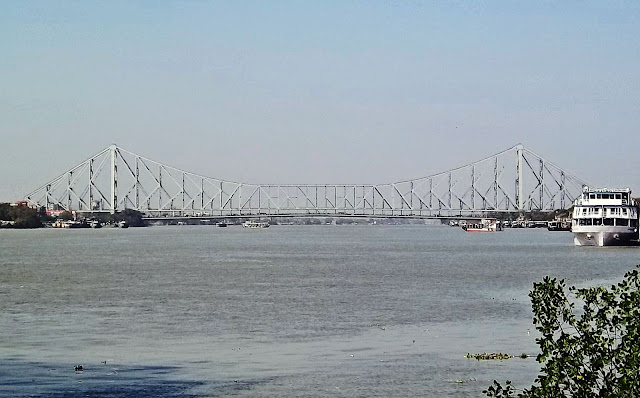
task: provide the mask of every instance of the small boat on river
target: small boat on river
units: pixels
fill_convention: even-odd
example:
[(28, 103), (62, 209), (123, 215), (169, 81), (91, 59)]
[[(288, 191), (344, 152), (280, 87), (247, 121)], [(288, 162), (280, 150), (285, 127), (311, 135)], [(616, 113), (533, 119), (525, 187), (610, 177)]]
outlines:
[(502, 227), (500, 223), (495, 219), (483, 219), (478, 222), (467, 222), (462, 225), (462, 229), (468, 232), (492, 232), (501, 231)]
[(554, 220), (548, 221), (547, 225), (547, 229), (550, 231), (571, 231), (571, 220), (563, 220), (558, 219)]
[(241, 225), (245, 228), (256, 229), (267, 228), (271, 225), (269, 223), (265, 221), (266, 222), (251, 220), (247, 220)]

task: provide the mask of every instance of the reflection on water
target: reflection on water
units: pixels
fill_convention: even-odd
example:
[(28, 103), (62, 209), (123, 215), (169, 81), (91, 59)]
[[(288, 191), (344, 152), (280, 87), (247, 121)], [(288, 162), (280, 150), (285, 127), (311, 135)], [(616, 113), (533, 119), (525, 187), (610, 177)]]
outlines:
[[(418, 226), (275, 226), (267, 230), (181, 226), (132, 229), (0, 231), (0, 395), (16, 397), (114, 397), (137, 396), (173, 397), (250, 396), (456, 396), (478, 397), (493, 379), (510, 379), (522, 386), (531, 384), (539, 367), (532, 359), (489, 362), (464, 359), (466, 352), (503, 351), (514, 355), (537, 352), (527, 294), (533, 282), (548, 274), (565, 278), (570, 285), (614, 282), (638, 262), (638, 248), (575, 248), (570, 233), (541, 230), (509, 230), (494, 234), (466, 234), (458, 228)], [(75, 364), (84, 364), (84, 372), (73, 372)]]

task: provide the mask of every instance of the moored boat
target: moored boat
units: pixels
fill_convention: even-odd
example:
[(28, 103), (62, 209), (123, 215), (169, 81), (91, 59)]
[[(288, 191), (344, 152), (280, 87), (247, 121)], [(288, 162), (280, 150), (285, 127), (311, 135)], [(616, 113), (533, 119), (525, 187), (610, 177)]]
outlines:
[(476, 223), (472, 222), (467, 222), (462, 225), (462, 229), (468, 232), (492, 232), (501, 231), (502, 227), (500, 223), (495, 219), (482, 219), (481, 221)]
[(571, 220), (559, 219), (554, 219), (556, 220), (552, 220), (547, 223), (547, 229), (550, 231), (571, 231)]
[(89, 224), (83, 221), (75, 220), (68, 220), (63, 224), (63, 228), (88, 228)]
[(635, 202), (631, 196), (630, 188), (618, 189), (611, 189), (607, 188), (595, 189), (584, 187), (582, 195), (575, 201), (572, 219), (572, 230), (574, 234), (574, 244), (578, 246), (600, 246), (633, 245), (638, 243), (638, 209)]

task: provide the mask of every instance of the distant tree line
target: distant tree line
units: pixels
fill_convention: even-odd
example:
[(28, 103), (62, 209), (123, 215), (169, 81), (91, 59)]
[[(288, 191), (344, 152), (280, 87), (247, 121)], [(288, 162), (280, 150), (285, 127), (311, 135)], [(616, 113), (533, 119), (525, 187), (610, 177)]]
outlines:
[[(21, 205), (16, 206), (9, 203), (0, 203), (0, 228), (13, 228), (17, 229), (34, 228), (40, 228), (44, 227), (44, 223), (51, 222), (57, 218), (66, 221), (74, 219), (74, 215), (70, 211), (65, 211), (54, 217), (47, 215), (44, 208), (36, 209)], [(116, 223), (124, 221), (131, 227), (147, 226), (142, 213), (138, 211), (129, 209), (113, 214), (102, 213), (98, 214), (85, 214), (82, 218), (89, 219), (95, 219), (105, 223)]]
[(118, 212), (111, 216), (114, 222), (126, 221), (129, 226), (134, 227), (139, 227), (146, 226), (146, 223), (143, 219), (143, 213), (136, 210), (130, 209), (125, 209), (125, 210)]
[(139, 211), (131, 209), (125, 209), (122, 211), (116, 212), (115, 214), (103, 213), (85, 213), (83, 218), (90, 219), (94, 219), (99, 221), (104, 224), (113, 224), (125, 221), (129, 226), (134, 227), (138, 227), (147, 226), (146, 222), (143, 218), (143, 214)]
[(0, 221), (5, 221), (5, 223), (1, 223), (0, 228), (38, 228), (43, 227), (40, 214), (39, 214), (38, 210), (24, 206), (13, 206), (9, 203), (0, 203)]

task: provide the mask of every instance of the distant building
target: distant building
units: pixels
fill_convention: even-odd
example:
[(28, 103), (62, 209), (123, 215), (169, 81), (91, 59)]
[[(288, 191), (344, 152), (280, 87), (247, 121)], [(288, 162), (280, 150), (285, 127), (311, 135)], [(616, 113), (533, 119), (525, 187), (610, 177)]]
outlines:
[[(63, 213), (68, 211), (62, 209), (58, 209), (60, 210), (47, 210), (45, 211), (46, 215), (57, 218), (58, 217)], [(73, 214), (73, 218), (76, 219), (76, 212), (74, 211), (69, 212), (72, 214)]]

